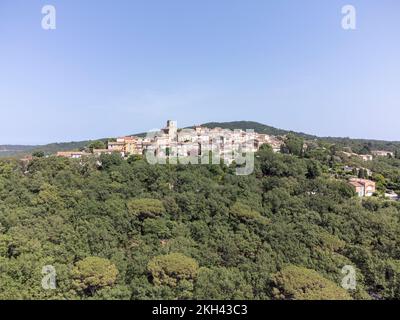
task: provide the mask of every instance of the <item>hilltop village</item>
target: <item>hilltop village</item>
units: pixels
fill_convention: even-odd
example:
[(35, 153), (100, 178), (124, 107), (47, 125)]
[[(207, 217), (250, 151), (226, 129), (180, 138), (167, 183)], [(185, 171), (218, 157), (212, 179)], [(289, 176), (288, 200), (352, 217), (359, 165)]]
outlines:
[[(190, 157), (188, 156), (200, 157), (210, 151), (225, 159), (227, 164), (231, 164), (233, 160), (231, 156), (233, 152), (239, 148), (243, 152), (256, 152), (264, 145), (269, 145), (276, 154), (284, 151), (287, 135), (277, 136), (257, 133), (252, 130), (245, 131), (241, 129), (233, 130), (218, 127), (210, 128), (197, 125), (191, 128), (179, 129), (176, 121), (168, 120), (165, 128), (145, 134), (119, 137), (115, 139), (110, 139), (105, 143), (103, 148), (96, 148), (97, 146), (78, 151), (58, 151), (55, 156), (73, 159), (80, 159), (86, 157), (99, 157), (104, 154), (118, 154), (125, 159), (131, 156), (144, 156), (147, 151), (151, 151), (159, 157), (170, 158), (175, 156)], [(333, 174), (340, 179), (346, 179), (359, 197), (372, 197), (377, 191), (376, 182), (372, 178), (374, 172), (359, 165), (355, 166), (344, 165), (341, 169), (341, 174)], [(364, 162), (368, 162), (380, 157), (394, 157), (394, 152), (383, 150), (374, 150), (367, 154), (359, 154), (345, 149), (340, 152), (341, 157), (346, 159)], [(391, 190), (386, 190), (384, 197), (393, 200), (399, 200), (398, 194)], [(314, 141), (306, 141), (303, 145), (303, 150), (309, 148)], [(26, 157), (23, 161), (29, 161), (32, 157)]]
[[(170, 155), (175, 152), (182, 156), (196, 155), (201, 156), (204, 152), (201, 147), (209, 146), (213, 152), (218, 152), (221, 157), (232, 152), (233, 148), (240, 146), (245, 150), (255, 152), (264, 144), (270, 145), (275, 152), (279, 152), (284, 141), (284, 137), (280, 137), (256, 133), (252, 131), (245, 131), (240, 129), (234, 130), (225, 129), (216, 127), (212, 129), (200, 126), (195, 126), (194, 128), (178, 129), (176, 121), (168, 120), (167, 126), (159, 131), (149, 132), (145, 137), (133, 136), (128, 136), (120, 137), (114, 140), (108, 140), (106, 149), (93, 149), (91, 153), (95, 155), (108, 154), (116, 152), (120, 153), (122, 157), (127, 157), (131, 155), (144, 155), (147, 150), (152, 150), (165, 156)], [(57, 156), (72, 158), (80, 158), (92, 154), (84, 151), (79, 152), (73, 151), (58, 152)]]
[[(275, 152), (279, 151), (283, 143), (283, 139), (263, 134), (256, 133), (251, 129), (244, 130), (238, 129), (233, 130), (220, 128), (209, 128), (198, 126), (191, 128), (178, 129), (176, 121), (168, 120), (166, 128), (149, 132), (144, 137), (134, 136), (121, 137), (107, 142), (107, 148), (103, 149), (95, 148), (91, 148), (91, 153), (96, 156), (100, 156), (106, 154), (119, 153), (123, 159), (132, 156), (143, 156), (149, 164), (196, 164), (220, 164), (222, 160), (224, 164), (229, 165), (235, 163), (243, 166), (237, 169), (237, 175), (247, 175), (252, 173), (254, 168), (254, 154), (263, 145), (267, 144), (271, 146)], [(57, 152), (58, 156), (70, 158), (79, 158), (90, 155), (86, 152)]]

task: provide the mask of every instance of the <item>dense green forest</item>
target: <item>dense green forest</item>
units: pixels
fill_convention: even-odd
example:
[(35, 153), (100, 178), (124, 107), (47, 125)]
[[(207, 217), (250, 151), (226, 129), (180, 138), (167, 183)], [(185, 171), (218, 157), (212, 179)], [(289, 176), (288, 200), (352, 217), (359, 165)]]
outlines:
[[(303, 142), (297, 137), (287, 140), (284, 153), (275, 153), (266, 145), (257, 153), (254, 173), (248, 176), (236, 176), (234, 166), (216, 165), (151, 165), (137, 156), (123, 160), (118, 154), (104, 155), (99, 159), (89, 157), (81, 160), (52, 157), (36, 157), (28, 164), (13, 160), (0, 160), (0, 299), (400, 299), (400, 202), (383, 200), (379, 193), (368, 199), (359, 199), (343, 177), (342, 166), (357, 165), (341, 157), (336, 147), (317, 143), (305, 151), (298, 148)], [(381, 158), (364, 165), (372, 169), (381, 193), (387, 188), (400, 189), (400, 159)], [(341, 287), (342, 269), (347, 264), (356, 269), (356, 290), (346, 290)], [(56, 289), (42, 289), (43, 267), (51, 265), (56, 272)]]
[[(117, 154), (79, 160), (51, 157), (36, 158), (27, 165), (14, 160), (0, 160), (0, 299), (294, 299), (400, 299), (400, 203), (378, 198), (358, 199), (345, 180), (336, 177), (343, 162), (332, 147), (319, 146), (297, 155), (289, 147), (287, 154), (276, 154), (266, 145), (256, 155), (256, 168), (251, 176), (236, 176), (234, 168), (223, 165), (150, 165), (138, 156), (124, 160)], [(400, 159), (379, 159), (370, 164), (379, 176), (386, 174), (382, 184), (399, 185)], [(357, 290), (345, 291), (340, 285), (344, 275), (340, 272), (345, 265), (355, 266), (357, 278)], [(56, 289), (42, 289), (42, 267), (52, 265), (56, 272)]]

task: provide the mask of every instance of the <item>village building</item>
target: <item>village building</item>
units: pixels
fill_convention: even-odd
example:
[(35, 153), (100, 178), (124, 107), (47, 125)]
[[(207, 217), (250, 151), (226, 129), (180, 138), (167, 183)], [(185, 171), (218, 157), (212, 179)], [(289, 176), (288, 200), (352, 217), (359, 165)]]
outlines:
[[(125, 155), (136, 154), (143, 154), (147, 150), (154, 149), (158, 156), (167, 156), (167, 153), (172, 156), (179, 155), (195, 155), (193, 154), (201, 155), (202, 151), (209, 150), (209, 146), (212, 146), (214, 152), (218, 152), (222, 156), (233, 152), (234, 148), (240, 145), (243, 152), (257, 151), (262, 144), (270, 144), (275, 152), (279, 151), (283, 141), (271, 136), (265, 135), (261, 135), (251, 132), (246, 132), (242, 130), (234, 130), (224, 129), (216, 127), (211, 129), (206, 127), (196, 126), (193, 129), (189, 128), (178, 130), (176, 121), (168, 120), (166, 127), (158, 131), (152, 132), (144, 138), (134, 137), (122, 137), (108, 143), (108, 151), (120, 152)], [(105, 152), (96, 149), (95, 153)]]
[(178, 130), (176, 122), (169, 120), (167, 123), (167, 127), (157, 132), (151, 133), (150, 138), (146, 144), (143, 144), (143, 153), (145, 150), (156, 149), (157, 156), (166, 156), (166, 150), (169, 150), (169, 156), (183, 155), (200, 156), (204, 153), (211, 150), (222, 156), (232, 153), (234, 149), (240, 145), (242, 151), (258, 151), (258, 146), (255, 142), (256, 134), (252, 132), (246, 132), (242, 130), (233, 130), (218, 128), (208, 128), (199, 126)]
[(380, 150), (374, 150), (376, 151), (371, 151), (371, 154), (377, 157), (394, 157), (394, 153), (390, 151)]
[(384, 196), (386, 196), (384, 197), (390, 200), (397, 201), (399, 200), (399, 195), (392, 190), (388, 190), (389, 191), (386, 191)]
[(373, 159), (373, 155), (366, 154), (362, 155), (356, 153), (350, 152), (348, 152), (342, 151), (342, 154), (348, 157), (356, 157), (364, 161), (372, 161)]
[(371, 161), (373, 160), (373, 156), (368, 154), (364, 155), (358, 155), (359, 158), (364, 161)]
[(109, 141), (108, 144), (108, 149), (109, 151), (118, 152), (124, 152), (124, 150), (125, 142), (120, 139), (116, 141)]
[(29, 164), (29, 161), (30, 163), (33, 159), (33, 156), (32, 155), (28, 155), (20, 159), (21, 162), (25, 164)]
[(92, 154), (86, 152), (80, 151), (64, 151), (62, 152), (57, 152), (56, 156), (58, 157), (62, 157), (75, 159), (79, 159), (85, 156), (88, 156)]
[[(225, 129), (217, 127), (211, 128), (198, 126), (179, 130), (176, 121), (168, 120), (166, 127), (158, 131), (151, 132), (144, 137), (130, 136), (119, 137), (112, 141), (108, 141), (107, 149), (95, 149), (92, 151), (93, 155), (110, 154), (115, 152), (120, 153), (122, 157), (133, 155), (142, 155), (148, 150), (154, 150), (155, 154), (160, 157), (192, 156), (194, 157), (199, 156), (208, 155), (210, 151), (224, 158), (230, 164), (233, 160), (232, 155), (236, 152), (256, 152), (262, 145), (267, 144), (271, 146), (274, 152), (279, 152), (284, 141), (279, 137), (263, 134), (259, 134), (252, 131), (238, 129), (236, 130)], [(58, 152), (57, 156), (72, 158), (79, 158), (88, 154), (84, 152), (67, 151), (69, 152)]]
[(354, 188), (359, 197), (369, 197), (373, 195), (374, 194), (376, 190), (376, 186), (375, 182), (367, 179), (353, 178), (352, 177), (349, 181), (350, 185)]
[(97, 156), (100, 156), (102, 154), (111, 154), (112, 152), (111, 150), (105, 149), (93, 149), (93, 154)]

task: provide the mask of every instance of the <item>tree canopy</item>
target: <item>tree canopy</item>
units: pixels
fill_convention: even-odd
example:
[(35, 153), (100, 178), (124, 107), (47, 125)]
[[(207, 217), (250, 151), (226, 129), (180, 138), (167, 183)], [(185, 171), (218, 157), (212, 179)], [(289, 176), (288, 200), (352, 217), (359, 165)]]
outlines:
[(349, 300), (351, 297), (348, 292), (330, 280), (323, 277), (313, 270), (308, 269), (295, 266), (288, 266), (273, 276), (273, 295), (278, 299), (312, 300)]
[(98, 290), (107, 286), (111, 286), (115, 283), (118, 273), (118, 271), (114, 264), (113, 264), (107, 259), (96, 257), (89, 257), (77, 262), (72, 270), (71, 274), (73, 279), (73, 284), (78, 291), (83, 291), (92, 295)]
[[(340, 146), (316, 141), (300, 151), (300, 140), (295, 139), (295, 146), (287, 153), (274, 153), (271, 148), (263, 147), (255, 155), (254, 172), (247, 176), (236, 176), (234, 165), (150, 165), (141, 156), (123, 160), (119, 154), (73, 159), (53, 157), (34, 157), (28, 163), (11, 159), (0, 162), (0, 299), (306, 299), (398, 299), (400, 272), (400, 202), (386, 200), (383, 194), (388, 189), (400, 192), (400, 160), (395, 158), (378, 158), (366, 163), (340, 155)], [(359, 199), (347, 181), (348, 177), (357, 176), (354, 171), (345, 168), (363, 168), (363, 175), (372, 172), (370, 177), (380, 188), (370, 199)], [(341, 289), (342, 268), (347, 265), (354, 266), (357, 278), (357, 291)], [(56, 272), (56, 289), (43, 289), (42, 278), (49, 275), (42, 272), (44, 266), (52, 266)]]

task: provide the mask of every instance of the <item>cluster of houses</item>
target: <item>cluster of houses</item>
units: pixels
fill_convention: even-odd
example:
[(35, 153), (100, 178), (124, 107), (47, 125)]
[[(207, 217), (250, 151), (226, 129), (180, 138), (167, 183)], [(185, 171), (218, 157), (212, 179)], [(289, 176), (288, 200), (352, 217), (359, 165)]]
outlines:
[(82, 151), (61, 151), (56, 153), (58, 157), (63, 157), (67, 158), (76, 159), (82, 158), (83, 156), (87, 156), (91, 155), (90, 153)]
[[(352, 186), (359, 197), (369, 197), (373, 195), (376, 191), (376, 183), (373, 181), (366, 178), (372, 175), (372, 171), (368, 169), (364, 168), (355, 168), (348, 166), (346, 166), (343, 168), (345, 172), (354, 172), (358, 175), (359, 171), (362, 170), (364, 171), (367, 177), (365, 178), (349, 178), (349, 184)], [(374, 157), (394, 157), (394, 153), (390, 151), (382, 150), (375, 150), (370, 152), (372, 154), (358, 154), (351, 152), (342, 152), (342, 154), (348, 157), (354, 157), (360, 159), (364, 161), (372, 161)], [(384, 193), (385, 198), (392, 200), (399, 200), (400, 196), (393, 191), (389, 190)]]
[[(185, 129), (178, 129), (176, 121), (168, 120), (166, 127), (158, 131), (151, 132), (144, 136), (130, 136), (120, 137), (114, 140), (108, 142), (106, 149), (93, 149), (92, 153), (85, 151), (68, 151), (58, 152), (56, 156), (77, 159), (87, 156), (96, 155), (118, 153), (125, 157), (132, 155), (143, 155), (149, 150), (155, 151), (156, 156), (171, 157), (171, 155), (190, 156), (200, 156), (206, 152), (213, 151), (224, 157), (232, 152), (235, 147), (240, 146), (242, 150), (254, 152), (258, 150), (262, 145), (267, 144), (271, 146), (274, 152), (279, 152), (284, 141), (284, 137), (255, 133), (254, 131), (234, 130), (219, 128), (211, 128), (199, 126)], [(376, 183), (368, 178), (372, 173), (369, 169), (362, 169), (366, 172), (367, 176), (362, 178), (351, 178), (347, 181), (354, 189), (358, 196), (363, 197), (371, 197), (376, 191)], [(356, 157), (364, 161), (372, 161), (373, 157), (394, 156), (393, 152), (382, 150), (376, 150), (368, 154), (362, 155), (350, 152), (342, 152), (346, 157)], [(389, 199), (396, 200), (400, 197), (393, 192), (388, 192), (384, 195)], [(347, 166), (343, 169), (347, 172), (352, 171), (354, 172), (354, 168)]]
[(374, 157), (394, 157), (394, 153), (390, 151), (382, 150), (374, 150), (376, 151), (371, 151), (371, 154), (359, 154), (351, 152), (348, 152), (342, 151), (342, 154), (348, 157), (354, 157), (360, 159), (364, 161), (372, 161)]
[[(161, 153), (168, 149), (170, 153), (176, 150), (182, 153), (189, 154), (193, 153), (201, 155), (201, 146), (211, 145), (216, 148), (221, 155), (225, 152), (230, 152), (233, 146), (239, 145), (244, 146), (253, 151), (257, 151), (261, 145), (266, 144), (270, 145), (275, 152), (279, 152), (284, 141), (284, 137), (257, 133), (251, 131), (223, 129), (218, 127), (214, 128), (195, 126), (192, 128), (178, 129), (176, 121), (168, 120), (166, 127), (158, 131), (151, 132), (144, 136), (126, 136), (108, 141), (106, 149), (93, 149), (92, 153), (84, 151), (68, 151), (58, 152), (56, 156), (71, 158), (79, 158), (91, 155), (110, 154), (114, 152), (118, 152), (124, 157), (131, 155), (143, 155), (148, 150), (154, 149)], [(343, 151), (342, 154), (348, 157), (355, 157), (365, 161), (371, 161), (375, 157), (389, 156), (393, 157), (394, 153), (390, 151), (381, 150), (371, 151), (371, 154), (359, 154)]]
[[(279, 152), (283, 143), (283, 138), (264, 134), (259, 134), (249, 130), (234, 130), (219, 128), (210, 128), (199, 126), (195, 126), (194, 128), (178, 129), (176, 121), (169, 120), (166, 127), (158, 131), (150, 132), (144, 137), (132, 136), (119, 137), (113, 141), (108, 141), (107, 149), (93, 149), (93, 155), (108, 154), (118, 152), (124, 157), (131, 155), (144, 155), (147, 150), (153, 150), (159, 156), (165, 156), (175, 154), (186, 156), (195, 155), (200, 156), (206, 151), (210, 151), (217, 152), (220, 156), (224, 156), (233, 152), (233, 150), (239, 146), (244, 151), (256, 152), (263, 144), (269, 144), (275, 152)], [(58, 152), (56, 156), (71, 158), (79, 158), (90, 155), (91, 153), (70, 151), (68, 152)]]
[(389, 157), (393, 158), (395, 156), (394, 152), (382, 150), (374, 150), (376, 151), (371, 151), (371, 153), (373, 156), (380, 157)]

